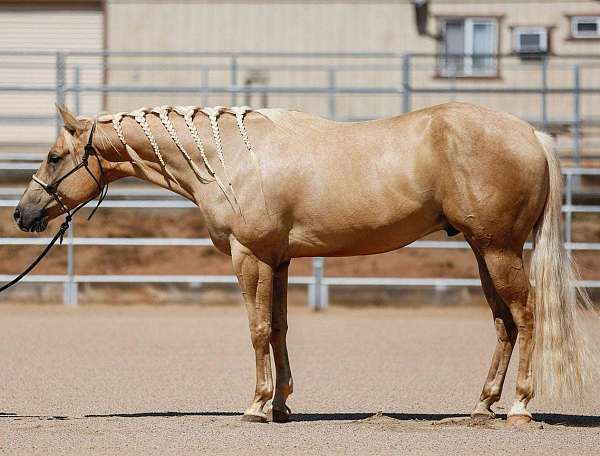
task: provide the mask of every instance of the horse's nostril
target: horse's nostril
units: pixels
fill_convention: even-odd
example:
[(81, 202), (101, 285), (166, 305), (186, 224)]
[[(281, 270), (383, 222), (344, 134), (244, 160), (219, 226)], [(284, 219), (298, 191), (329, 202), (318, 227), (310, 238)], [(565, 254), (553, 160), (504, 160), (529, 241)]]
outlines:
[(13, 216), (16, 222), (17, 221), (20, 219), (21, 215), (20, 211), (17, 207), (14, 212)]

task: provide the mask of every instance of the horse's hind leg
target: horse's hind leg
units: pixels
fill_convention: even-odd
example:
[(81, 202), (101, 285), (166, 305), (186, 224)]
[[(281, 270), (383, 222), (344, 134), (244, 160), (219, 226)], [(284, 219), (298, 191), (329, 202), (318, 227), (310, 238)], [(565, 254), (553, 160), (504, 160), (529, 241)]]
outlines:
[(533, 345), (533, 331), (534, 327), (533, 302), (530, 292), (529, 280), (525, 272), (522, 256), (522, 249), (504, 248), (489, 246), (481, 251), (490, 277), (496, 291), (508, 308), (518, 331), (519, 345), (519, 362), (516, 386), (516, 396), (514, 404), (508, 414), (509, 423), (517, 424), (521, 422), (527, 422), (531, 421), (531, 415), (526, 408), (533, 394), (533, 388), (531, 376), (531, 361)]
[(474, 249), (478, 264), (483, 290), (492, 312), (497, 337), (497, 341), (490, 368), (478, 402), (471, 415), (472, 419), (489, 419), (495, 416), (491, 409), (492, 405), (500, 399), (505, 378), (517, 334), (517, 329), (509, 310), (496, 290), (484, 260), (480, 254)]
[(289, 261), (276, 269), (274, 278), (273, 289), (273, 310), (271, 344), (273, 351), (276, 373), (276, 380), (275, 391), (272, 404), (272, 413), (274, 422), (288, 422), (290, 412), (286, 404), (286, 400), (293, 390), (293, 384), (287, 349), (286, 339), (287, 331), (287, 293), (288, 273)]

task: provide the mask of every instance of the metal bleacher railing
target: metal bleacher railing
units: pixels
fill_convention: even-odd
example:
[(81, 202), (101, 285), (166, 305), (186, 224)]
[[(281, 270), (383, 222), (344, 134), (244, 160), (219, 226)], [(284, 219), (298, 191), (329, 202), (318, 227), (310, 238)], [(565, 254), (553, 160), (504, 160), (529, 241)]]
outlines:
[[(456, 78), (450, 78), (433, 86), (419, 86), (415, 81), (415, 72), (430, 68), (432, 64), (418, 66), (419, 59), (430, 58), (437, 62), (437, 57), (414, 54), (397, 55), (389, 53), (369, 54), (219, 53), (169, 53), (67, 52), (42, 51), (40, 55), (52, 59), (57, 74), (52, 83), (33, 85), (0, 83), (0, 93), (52, 93), (57, 103), (64, 103), (68, 95), (77, 112), (81, 111), (82, 98), (86, 94), (130, 94), (134, 93), (193, 94), (228, 97), (232, 105), (238, 104), (238, 96), (265, 95), (308, 95), (326, 98), (328, 117), (340, 120), (356, 120), (350, 115), (342, 115), (339, 111), (338, 102), (341, 97), (387, 95), (398, 99), (398, 111), (407, 112), (413, 108), (415, 96), (435, 96), (435, 102), (459, 98), (467, 94), (522, 96), (535, 96), (539, 98), (538, 118), (530, 120), (543, 127), (553, 124), (550, 96), (572, 97), (571, 113), (555, 122), (566, 127), (571, 137), (569, 148), (572, 167), (565, 169), (565, 245), (568, 250), (600, 250), (600, 243), (572, 242), (572, 221), (574, 213), (600, 213), (600, 205), (573, 205), (574, 193), (580, 191), (581, 176), (600, 176), (600, 169), (580, 167), (584, 159), (596, 160), (596, 155), (582, 156), (581, 128), (600, 120), (594, 113), (586, 117), (582, 108), (582, 97), (600, 95), (600, 83), (582, 84), (582, 68), (600, 68), (600, 59), (590, 55), (584, 62), (559, 61), (560, 68), (571, 75), (570, 82), (556, 86), (548, 82), (552, 64), (544, 60), (527, 64), (540, 73), (539, 83), (522, 86), (490, 86), (457, 84)], [(81, 275), (74, 272), (76, 245), (119, 246), (176, 246), (211, 247), (211, 239), (173, 238), (103, 238), (75, 237), (71, 229), (64, 243), (68, 251), (66, 273), (58, 275), (31, 275), (23, 280), (29, 282), (64, 283), (64, 303), (76, 305), (79, 283), (236, 283), (233, 275)], [(192, 67), (201, 73), (201, 83), (197, 85), (120, 85), (104, 82), (96, 84), (82, 83), (82, 73), (87, 67), (82, 64), (69, 66), (68, 58), (97, 56), (103, 59), (103, 72), (112, 67), (105, 61), (109, 57), (131, 57), (140, 56), (153, 59), (183, 57), (226, 59), (226, 63), (205, 63), (183, 66), (188, 72)], [(290, 277), (290, 284), (306, 285), (309, 290), (309, 304), (316, 309), (327, 307), (329, 287), (336, 286), (480, 286), (479, 279), (426, 278), (329, 277), (325, 275), (325, 262), (323, 258), (314, 258), (312, 275)], [(299, 73), (310, 71), (326, 74), (327, 85), (294, 85), (240, 84), (240, 75), (246, 70), (256, 71), (262, 67), (259, 62), (246, 66), (240, 61), (254, 58), (259, 59), (282, 59), (289, 62), (261, 64), (269, 71)], [(191, 208), (194, 204), (175, 196), (165, 199), (165, 191), (153, 188), (117, 188), (110, 195), (120, 198), (105, 200), (104, 208)], [(40, 152), (9, 152), (0, 153), (0, 172), (22, 172), (36, 169), (43, 156)], [(371, 84), (364, 86), (354, 84), (338, 85), (339, 76), (349, 71), (356, 72), (365, 71), (398, 72), (398, 83), (394, 85)], [(430, 249), (468, 249), (467, 243), (460, 241), (417, 241), (407, 247)], [(0, 207), (14, 207), (23, 188), (0, 186)], [(45, 245), (49, 239), (29, 237), (0, 238), (0, 245)], [(211, 71), (229, 73), (229, 85), (210, 86), (209, 75)], [(46, 124), (57, 122), (55, 114), (33, 118), (24, 116), (22, 122), (28, 124)], [(1, 56), (39, 55), (33, 52), (0, 51), (0, 70), (2, 66)], [(586, 280), (581, 283), (588, 287), (600, 287), (599, 280)], [(294, 65), (293, 60), (310, 59), (319, 62)], [(120, 71), (136, 66), (133, 62), (118, 65)], [(11, 276), (0, 275), (0, 281), (10, 280)], [(67, 73), (72, 71), (74, 77), (68, 78)], [(352, 58), (360, 61), (352, 64)]]

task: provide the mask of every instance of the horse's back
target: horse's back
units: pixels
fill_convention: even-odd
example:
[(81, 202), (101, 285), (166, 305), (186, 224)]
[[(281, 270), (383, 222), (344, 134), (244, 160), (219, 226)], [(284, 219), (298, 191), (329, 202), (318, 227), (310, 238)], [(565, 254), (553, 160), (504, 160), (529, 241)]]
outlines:
[[(276, 134), (270, 135), (271, 153), (277, 155), (277, 160), (266, 159), (265, 182), (277, 182), (267, 192), (283, 206), (282, 212), (290, 219), (290, 246), (300, 255), (343, 255), (375, 253), (395, 249), (413, 241), (432, 231), (455, 228), (465, 232), (486, 231), (492, 224), (503, 225), (524, 212), (535, 212), (546, 192), (546, 162), (532, 126), (511, 115), (464, 103), (447, 103), (396, 117), (366, 122), (339, 123), (295, 111), (275, 111), (270, 115)], [(531, 220), (522, 222), (530, 228)]]

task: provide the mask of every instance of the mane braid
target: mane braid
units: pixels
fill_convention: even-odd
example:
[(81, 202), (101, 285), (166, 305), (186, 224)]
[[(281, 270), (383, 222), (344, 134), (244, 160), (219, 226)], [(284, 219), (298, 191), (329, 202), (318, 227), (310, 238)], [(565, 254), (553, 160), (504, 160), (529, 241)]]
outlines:
[(226, 198), (234, 211), (235, 211), (235, 207), (228, 194), (220, 178), (216, 174), (209, 161), (206, 155), (204, 146), (202, 142), (198, 131), (193, 122), (193, 117), (198, 107), (178, 107), (174, 110), (180, 114), (183, 112), (184, 120), (199, 152), (206, 168), (210, 174), (215, 180)]
[(243, 122), (245, 114), (250, 111), (249, 107), (245, 106), (243, 107), (234, 107), (231, 109), (235, 116), (238, 127), (243, 141), (250, 155), (256, 170), (258, 177), (260, 186), (261, 194), (262, 195), (267, 215), (271, 215), (269, 210), (263, 186), (263, 182), (258, 159), (250, 142), (245, 126)]
[(169, 134), (171, 138), (178, 148), (182, 153), (187, 161), (190, 165), (196, 176), (201, 183), (209, 183), (201, 174), (200, 170), (185, 149), (178, 136), (174, 126), (168, 116), (170, 107), (163, 106), (163, 107), (153, 109), (153, 112), (157, 112), (162, 123), (165, 128)]
[(176, 179), (168, 169), (160, 151), (159, 147), (153, 134), (147, 121), (146, 116), (146, 112), (144, 109), (141, 109), (136, 112), (129, 114), (134, 114), (134, 118), (142, 128), (147, 138), (150, 143), (157, 158), (162, 168), (167, 176), (172, 180), (177, 183), (179, 182)]
[(223, 151), (223, 148), (218, 125), (218, 118), (222, 111), (223, 107), (217, 107), (213, 108), (203, 108), (202, 110), (209, 118), (218, 157), (222, 165), (224, 174), (231, 192), (241, 215), (243, 216), (239, 203), (226, 168)]
[[(161, 106), (150, 109), (142, 108), (126, 113), (124, 112), (112, 115), (104, 115), (98, 120), (104, 122), (110, 122), (118, 137), (132, 160), (144, 174), (147, 174), (144, 162), (126, 140), (121, 123), (123, 116), (131, 117), (139, 124), (148, 140), (161, 167), (168, 178), (179, 184), (177, 180), (168, 169), (146, 117), (148, 113), (156, 114), (172, 140), (191, 167), (195, 175), (201, 183), (205, 184), (211, 182), (202, 176), (200, 170), (181, 142), (174, 125), (168, 114), (173, 111), (182, 116), (197, 148), (208, 173), (216, 182), (234, 211), (238, 212), (244, 218), (242, 211), (227, 170), (218, 122), (219, 116), (224, 112), (234, 115), (244, 144), (249, 152), (257, 171), (266, 211), (269, 214), (263, 186), (259, 163), (251, 144), (243, 122), (244, 116), (251, 109), (247, 107), (239, 107), (225, 108), (221, 107), (209, 108), (202, 108), (195, 106)], [(201, 111), (208, 117), (218, 159), (222, 167), (229, 191), (229, 193), (209, 161), (197, 128), (193, 122), (194, 115), (197, 111)], [(233, 196), (233, 202), (229, 195)]]

